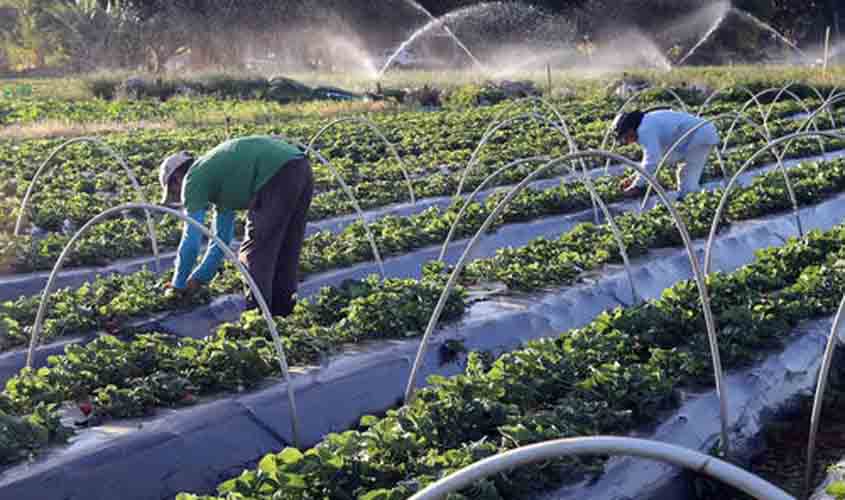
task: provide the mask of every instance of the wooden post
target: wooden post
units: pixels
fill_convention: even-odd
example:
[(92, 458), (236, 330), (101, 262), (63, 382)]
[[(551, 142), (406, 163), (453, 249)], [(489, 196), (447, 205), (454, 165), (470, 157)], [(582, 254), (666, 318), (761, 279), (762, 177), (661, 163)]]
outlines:
[(826, 30), (825, 37), (825, 42), (823, 70), (824, 76), (827, 77), (828, 73), (828, 66), (830, 54), (830, 42), (831, 28), (829, 25)]
[(552, 93), (552, 77), (551, 72), (550, 63), (547, 63), (547, 75), (548, 97), (551, 97)]

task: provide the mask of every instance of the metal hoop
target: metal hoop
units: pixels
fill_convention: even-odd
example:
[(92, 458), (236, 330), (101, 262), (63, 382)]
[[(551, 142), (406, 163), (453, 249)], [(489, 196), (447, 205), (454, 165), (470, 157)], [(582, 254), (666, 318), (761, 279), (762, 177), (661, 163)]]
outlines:
[(807, 455), (807, 461), (804, 478), (803, 487), (804, 498), (809, 498), (814, 468), (816, 439), (820, 422), (822, 406), (834, 353), (838, 342), (838, 332), (842, 326), (843, 316), (845, 316), (845, 296), (843, 296), (836, 314), (828, 339), (822, 360), (812, 410)]
[(757, 157), (784, 142), (799, 138), (808, 137), (827, 137), (839, 139), (845, 139), (845, 135), (830, 131), (806, 131), (792, 134), (782, 137), (771, 142), (754, 153), (738, 171), (733, 176), (727, 186), (721, 198), (711, 226), (705, 249), (704, 264), (704, 273), (709, 275), (712, 247), (717, 229), (731, 192), (737, 182), (739, 176), (755, 161)]
[(374, 236), (369, 228), (369, 224), (366, 220), (364, 213), (352, 191), (338, 171), (333, 166), (316, 148), (306, 145), (296, 140), (293, 140), (279, 134), (274, 134), (273, 137), (297, 146), (304, 150), (305, 154), (313, 153), (317, 158), (331, 173), (339, 182), (343, 191), (349, 199), (363, 226), (365, 234), (370, 244), (375, 259), (379, 268), (380, 275), (385, 278), (385, 271), (383, 261)]
[[(98, 138), (94, 137), (79, 137), (67, 141), (56, 147), (36, 171), (29, 185), (19, 208), (19, 213), (15, 225), (13, 235), (17, 238), (20, 234), (23, 218), (37, 182), (41, 176), (48, 168), (57, 154), (72, 144), (84, 142), (94, 145), (111, 156), (121, 165), (143, 204), (148, 202), (140, 185), (132, 170), (123, 158), (115, 150)], [(155, 261), (155, 272), (161, 272), (157, 233), (149, 212), (145, 211), (147, 229), (150, 237)]]
[[(692, 241), (685, 225), (663, 189), (655, 179), (639, 165), (628, 159), (610, 152), (590, 150), (566, 155), (555, 161), (567, 162), (589, 157), (604, 157), (628, 165), (636, 170), (653, 186), (659, 197), (666, 206), (678, 229), (688, 255), (698, 289), (706, 325), (716, 381), (716, 389), (720, 404), (722, 448), (729, 454), (728, 427), (728, 414), (725, 391), (723, 385), (723, 377), (716, 332), (705, 279), (692, 246)], [(454, 268), (440, 297), (426, 328), (411, 371), (405, 393), (405, 404), (412, 402), (416, 386), (416, 379), (426, 352), (428, 343), (450, 294), (472, 251), (482, 235), (516, 195), (523, 190), (531, 181), (555, 163), (550, 162), (523, 179), (496, 207), (469, 243)]]
[(562, 135), (569, 145), (571, 153), (577, 152), (577, 147), (568, 130), (565, 125), (558, 125), (544, 116), (533, 112), (527, 112), (505, 120), (488, 127), (479, 143), (476, 147), (467, 165), (462, 171), (457, 190), (454, 196), (460, 196), (462, 192), (463, 186), (470, 170), (474, 167), (478, 160), (478, 156), (483, 146), (487, 144), (494, 133), (504, 127), (519, 121), (530, 118), (541, 121), (550, 126)]
[(404, 177), (409, 190), (411, 203), (416, 204), (416, 198), (412, 182), (404, 163), (394, 145), (387, 139), (378, 126), (366, 118), (354, 116), (349, 116), (336, 119), (331, 122), (318, 131), (308, 142), (308, 149), (312, 150), (315, 143), (322, 135), (335, 126), (342, 123), (351, 122), (365, 125), (381, 139), (392, 154), (399, 165)]
[(261, 291), (248, 271), (228, 245), (203, 225), (179, 211), (167, 207), (143, 203), (129, 203), (105, 210), (90, 220), (78, 230), (66, 245), (58, 258), (48, 279), (42, 295), (32, 332), (26, 362), (26, 367), (31, 369), (34, 353), (37, 346), (50, 296), (57, 275), (71, 249), (82, 235), (90, 228), (102, 220), (125, 211), (137, 209), (160, 212), (173, 216), (196, 228), (217, 245), (228, 259), (233, 263), (244, 279), (254, 296), (271, 333), (281, 372), (287, 384), (287, 391), (292, 417), (291, 425), (294, 444), (299, 448), (299, 425), (293, 383), (290, 377), (285, 352), (276, 328), (271, 312)]
[(565, 456), (600, 455), (623, 455), (665, 462), (716, 478), (733, 487), (761, 500), (796, 500), (787, 493), (759, 477), (720, 459), (678, 446), (651, 440), (605, 436), (553, 440), (519, 448), (487, 458), (447, 476), (412, 496), (409, 500), (443, 500), (451, 493), (462, 490), (483, 479), (523, 466), (555, 459)]

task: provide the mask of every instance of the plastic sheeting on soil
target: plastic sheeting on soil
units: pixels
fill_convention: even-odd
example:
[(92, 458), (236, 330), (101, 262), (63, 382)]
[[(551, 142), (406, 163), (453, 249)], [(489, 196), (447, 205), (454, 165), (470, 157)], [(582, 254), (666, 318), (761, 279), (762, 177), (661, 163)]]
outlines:
[[(97, 276), (115, 273), (130, 274), (145, 268), (152, 269), (154, 260), (151, 256), (116, 261), (106, 266), (98, 267), (86, 267), (64, 270), (56, 280), (56, 288), (77, 286), (94, 280)], [(13, 300), (24, 295), (34, 295), (42, 292), (50, 272), (33, 273), (0, 276), (0, 301)], [(364, 218), (370, 222), (389, 215), (404, 217), (411, 216), (432, 207), (445, 208), (451, 204), (453, 197), (444, 196), (418, 200), (416, 204), (406, 203), (394, 204), (365, 211)], [(359, 219), (356, 214), (352, 214), (308, 223), (307, 234), (311, 235), (320, 231), (339, 232)], [(544, 190), (554, 188), (562, 182), (575, 182), (575, 175), (569, 174), (553, 178), (539, 180), (528, 184), (531, 189)], [(845, 149), (821, 155), (799, 159), (783, 161), (788, 168), (803, 162), (845, 157)], [(495, 193), (514, 188), (513, 184), (487, 189), (479, 193), (475, 199), (482, 201)], [(171, 268), (175, 259), (175, 252), (161, 253), (161, 268), (164, 273)], [(774, 169), (775, 165), (769, 165), (762, 168), (749, 171), (743, 175), (741, 179), (749, 179)], [(569, 216), (578, 221), (592, 220), (592, 211), (583, 211)], [(594, 179), (605, 175), (605, 168), (590, 169), (589, 174)], [(624, 169), (620, 166), (611, 166), (609, 170), (610, 175), (617, 176), (622, 174)], [(363, 273), (378, 272), (374, 263), (370, 266), (374, 270)], [(625, 210), (631, 210), (635, 205), (630, 204)], [(710, 183), (711, 189), (719, 183)], [(468, 193), (463, 193), (462, 198), (466, 197)]]
[[(583, 222), (592, 221), (594, 216), (592, 209), (574, 213), (538, 219), (530, 222), (508, 225), (483, 236), (470, 257), (475, 259), (493, 256), (499, 248), (523, 246), (537, 237), (556, 238)], [(206, 336), (222, 323), (237, 321), (246, 303), (241, 295), (231, 295), (217, 298), (210, 304), (190, 311), (161, 315), (156, 319), (144, 322), (146, 326), (177, 335), (197, 338)], [(376, 262), (368, 262), (311, 276), (299, 286), (299, 296), (307, 297), (317, 293), (321, 287), (337, 285), (348, 279), (360, 279), (379, 272)], [(390, 277), (407, 278), (420, 278), (423, 265), (438, 258), (440, 245), (425, 248), (409, 253), (388, 258), (384, 262), (385, 274)], [(9, 353), (0, 354), (0, 382), (4, 382), (24, 366), (26, 350), (17, 350)], [(46, 365), (47, 354), (60, 354), (67, 342), (63, 339), (58, 345), (50, 344), (39, 347), (39, 354), (34, 361), (34, 366), (38, 367)], [(458, 240), (449, 245), (445, 258), (450, 264), (456, 263), (468, 240)], [(747, 185), (756, 177), (776, 169), (774, 164), (741, 175), (739, 185)], [(615, 214), (637, 210), (639, 203), (636, 199), (609, 205)], [(785, 162), (786, 167), (793, 167), (805, 161), (822, 158), (813, 157), (808, 159)], [(712, 182), (705, 185), (704, 189), (713, 190), (721, 186), (721, 182)], [(827, 158), (845, 157), (845, 149), (825, 156)], [(647, 285), (647, 280), (640, 284), (641, 277), (634, 275), (638, 287)], [(90, 340), (91, 334), (78, 336), (79, 341)], [(657, 199), (653, 196), (650, 206), (657, 204)], [(133, 264), (135, 271), (141, 266)]]
[[(19, 465), (0, 474), (0, 497), (23, 500), (51, 498), (97, 500), (114, 498), (116, 490), (124, 500), (172, 497), (179, 490), (207, 491), (270, 451), (278, 450), (291, 441), (284, 382), (250, 394), (230, 396), (184, 410), (159, 412), (155, 418), (135, 423), (122, 423), (85, 430), (69, 446), (58, 449), (31, 465)], [(428, 352), (421, 371), (421, 381), (433, 374), (453, 375), (461, 371), (459, 364), (443, 364), (438, 347), (448, 340), (460, 340), (468, 350), (498, 353), (517, 348), (526, 340), (553, 335), (567, 329), (585, 325), (603, 310), (631, 301), (626, 275), (616, 266), (592, 283), (565, 288), (558, 292), (523, 298), (501, 298), (475, 304), (460, 324), (441, 329)], [(307, 446), (318, 442), (326, 433), (354, 427), (361, 415), (380, 412), (400, 402), (419, 339), (355, 345), (323, 366), (300, 370), (294, 375), (299, 411), (303, 419), (302, 439)], [(813, 380), (813, 361), (824, 347), (824, 321), (789, 346), (785, 354), (777, 353), (753, 370), (729, 376), (732, 413), (741, 441), (750, 439), (762, 423), (755, 416), (777, 408), (793, 388), (805, 387), (804, 380)], [(753, 260), (755, 250), (781, 244), (787, 238), (798, 234), (790, 214), (735, 225), (719, 237), (714, 247), (714, 270), (729, 271)], [(701, 447), (719, 433), (718, 403), (712, 394), (696, 395), (657, 430), (660, 436)], [(692, 275), (686, 252), (667, 248), (632, 262), (639, 293), (646, 298), (655, 298), (667, 287)], [(627, 480), (631, 491), (662, 491), (664, 481), (675, 485), (673, 470), (645, 468), (629, 475), (630, 465), (620, 464), (610, 470), (615, 475), (597, 483), (615, 485)], [(819, 205), (801, 210), (806, 228), (828, 229), (845, 216), (845, 194)], [(700, 255), (703, 241), (695, 242)], [(686, 426), (693, 419), (697, 427)]]
[[(151, 328), (181, 336), (204, 337), (222, 323), (237, 321), (245, 304), (243, 297), (239, 295), (218, 297), (210, 304), (190, 311), (164, 314), (140, 323)], [(492, 233), (484, 235), (472, 254), (473, 259), (493, 256), (499, 248), (510, 246), (521, 246), (538, 237), (555, 238), (570, 230), (580, 223), (593, 220), (593, 210), (585, 210), (576, 213), (544, 218), (525, 223), (507, 225)], [(337, 285), (348, 279), (360, 279), (379, 271), (375, 262), (369, 262), (312, 276), (300, 285), (299, 294), (304, 297), (314, 294), (323, 286)], [(423, 264), (438, 257), (439, 246), (433, 246), (413, 252), (388, 258), (384, 262), (386, 274), (391, 277), (419, 278)], [(26, 350), (17, 350), (0, 354), (0, 382), (4, 382), (23, 367), (26, 357)], [(35, 367), (45, 366), (48, 355), (61, 353), (68, 341), (63, 339), (57, 342), (39, 347), (34, 363)], [(445, 260), (454, 265), (468, 240), (451, 242)], [(746, 185), (758, 176), (776, 169), (776, 165), (769, 165), (760, 169), (745, 173), (740, 179), (740, 185)], [(611, 209), (616, 213), (635, 210), (639, 201), (627, 201), (611, 205)], [(643, 281), (641, 276), (634, 275), (638, 287), (647, 287), (648, 280)], [(80, 334), (75, 341), (85, 342), (94, 337), (90, 334)], [(826, 158), (845, 156), (845, 150), (828, 154)], [(720, 185), (719, 181), (706, 184), (705, 189), (717, 189)], [(806, 159), (784, 162), (789, 167), (793, 167)], [(651, 206), (657, 203), (657, 199), (651, 199)], [(135, 271), (141, 266), (134, 263)]]
[[(732, 457), (742, 460), (748, 460), (762, 449), (764, 428), (777, 420), (777, 416), (795, 402), (797, 396), (811, 392), (816, 384), (818, 369), (832, 323), (832, 318), (804, 323), (794, 333), (794, 340), (790, 341), (784, 351), (773, 354), (760, 364), (726, 377), (725, 384), (728, 396)], [(542, 500), (557, 500), (583, 498), (600, 498), (610, 500), (639, 499), (694, 498), (693, 487), (681, 469), (664, 463), (624, 457), (611, 459), (604, 474), (595, 484), (569, 487), (538, 497)], [(707, 452), (718, 443), (720, 430), (719, 400), (713, 389), (704, 393), (686, 394), (686, 402), (653, 432), (637, 436)]]

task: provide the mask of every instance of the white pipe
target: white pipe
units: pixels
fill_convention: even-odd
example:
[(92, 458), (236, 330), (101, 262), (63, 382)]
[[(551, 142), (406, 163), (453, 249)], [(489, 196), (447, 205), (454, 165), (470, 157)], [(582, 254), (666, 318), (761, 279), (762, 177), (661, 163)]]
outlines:
[(838, 342), (838, 336), (845, 314), (845, 296), (843, 296), (838, 309), (829, 335), (822, 361), (812, 410), (807, 453), (807, 459), (803, 487), (804, 498), (809, 498), (812, 486), (812, 478), (815, 467), (815, 452), (816, 438), (820, 422), (822, 406), (834, 353)]
[(308, 150), (312, 149), (317, 140), (326, 132), (338, 124), (346, 122), (351, 122), (365, 125), (379, 137), (397, 161), (402, 172), (409, 190), (411, 204), (415, 204), (416, 200), (413, 184), (402, 160), (394, 146), (374, 123), (366, 118), (351, 116), (337, 119), (329, 123), (316, 133), (308, 142)]
[(565, 456), (625, 455), (664, 462), (715, 478), (760, 500), (795, 500), (792, 496), (761, 478), (722, 460), (685, 448), (655, 441), (622, 437), (598, 436), (555, 440), (523, 447), (487, 458), (439, 480), (411, 497), (410, 500), (439, 500), (447, 498), (448, 494), (460, 491), (487, 477), (508, 471), (518, 467), (556, 459)]
[(672, 217), (680, 234), (689, 259), (699, 294), (704, 316), (713, 365), (716, 389), (720, 404), (721, 427), (721, 443), (726, 456), (729, 452), (728, 410), (723, 381), (723, 373), (718, 346), (715, 323), (710, 305), (707, 285), (698, 260), (692, 246), (692, 241), (686, 226), (664, 190), (655, 179), (638, 164), (622, 156), (605, 151), (590, 150), (567, 155), (550, 162), (527, 176), (519, 184), (509, 191), (507, 195), (495, 208), (469, 243), (452, 271), (430, 318), (420, 343), (406, 387), (404, 400), (406, 404), (412, 401), (416, 387), (416, 379), (426, 353), (428, 343), (450, 294), (471, 253), (481, 237), (515, 196), (521, 192), (535, 177), (557, 162), (574, 161), (589, 157), (604, 157), (635, 169), (652, 186)]
[[(113, 149), (101, 140), (95, 137), (79, 137), (67, 141), (56, 147), (36, 171), (28, 187), (19, 209), (13, 234), (16, 238), (20, 233), (23, 219), (27, 206), (34, 191), (37, 181), (48, 168), (57, 154), (70, 145), (82, 142), (93, 144), (110, 155), (120, 164), (138, 195), (141, 202), (147, 203), (144, 193), (132, 170), (123, 158)], [(161, 272), (157, 235), (150, 213), (145, 211), (147, 228), (150, 238), (155, 261), (155, 272)]]
[(249, 272), (229, 246), (203, 225), (179, 211), (167, 207), (142, 203), (127, 203), (104, 211), (91, 219), (77, 231), (64, 248), (57, 260), (49, 277), (42, 295), (34, 326), (33, 325), (26, 363), (26, 367), (31, 369), (34, 353), (37, 345), (50, 296), (56, 277), (70, 251), (80, 237), (90, 228), (102, 220), (125, 211), (137, 209), (148, 211), (155, 211), (174, 216), (197, 229), (216, 244), (241, 274), (254, 295), (271, 334), (278, 357), (279, 366), (287, 386), (287, 391), (292, 417), (292, 430), (294, 445), (299, 447), (299, 425), (293, 383), (289, 375), (289, 371), (284, 349), (279, 337), (273, 317), (262, 293)]

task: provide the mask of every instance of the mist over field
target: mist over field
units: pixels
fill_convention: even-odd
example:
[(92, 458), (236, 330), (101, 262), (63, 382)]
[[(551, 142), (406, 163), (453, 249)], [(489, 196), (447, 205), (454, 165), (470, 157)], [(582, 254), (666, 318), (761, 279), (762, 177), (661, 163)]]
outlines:
[(375, 78), (391, 68), (470, 69), (489, 74), (508, 74), (552, 65), (557, 68), (578, 66), (587, 70), (620, 63), (666, 69), (674, 65), (725, 64), (769, 62), (810, 65), (820, 58), (827, 28), (831, 28), (832, 57), (842, 52), (840, 27), (845, 5), (837, 1), (757, 0), (670, 1), (662, 0), (553, 0), (453, 1), (382, 0), (363, 2), (340, 0), (235, 1), (229, 0), (0, 0), (0, 73), (75, 73), (103, 69), (143, 70), (157, 72), (187, 68), (221, 70), (357, 72)]

